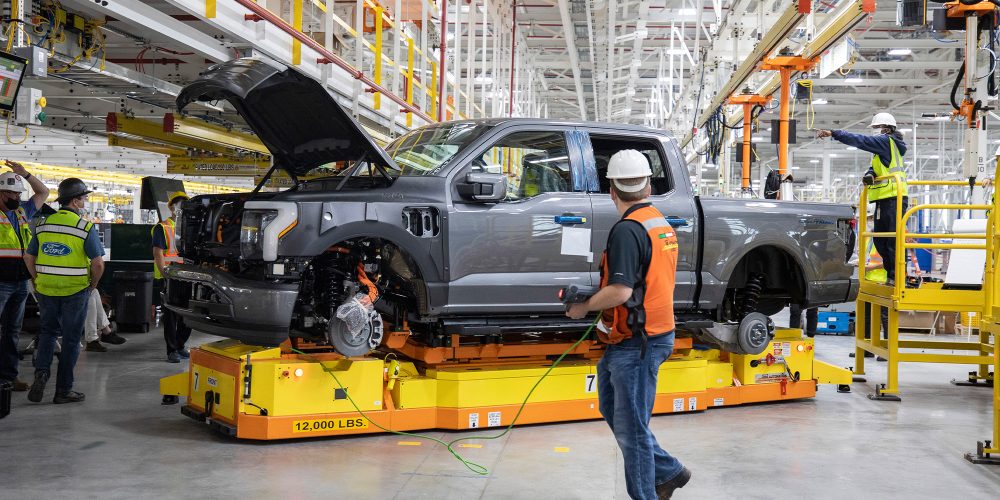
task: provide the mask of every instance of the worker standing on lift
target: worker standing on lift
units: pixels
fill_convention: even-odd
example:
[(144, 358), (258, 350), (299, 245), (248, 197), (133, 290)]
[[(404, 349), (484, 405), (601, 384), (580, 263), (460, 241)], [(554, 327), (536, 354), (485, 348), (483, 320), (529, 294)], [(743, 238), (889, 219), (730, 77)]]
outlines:
[(660, 447), (649, 426), (656, 395), (657, 377), (660, 365), (672, 354), (674, 342), (674, 324), (673, 303), (678, 246), (674, 230), (659, 211), (649, 202), (651, 169), (647, 157), (635, 150), (624, 150), (612, 155), (606, 175), (611, 182), (611, 198), (623, 218), (611, 229), (601, 267), (601, 289), (584, 303), (570, 305), (566, 315), (579, 320), (592, 311), (602, 311), (598, 329), (598, 338), (608, 345), (598, 365), (597, 381), (600, 411), (614, 434), (624, 458), (626, 488), (630, 498), (645, 500), (670, 497), (675, 489), (683, 487), (691, 478), (690, 471)]
[[(891, 114), (882, 112), (875, 115), (871, 123), (871, 128), (880, 130), (878, 134), (871, 136), (855, 134), (841, 130), (819, 130), (817, 138), (831, 137), (844, 144), (872, 153), (871, 167), (863, 177), (863, 183), (867, 186), (869, 202), (875, 203), (874, 232), (896, 232), (897, 194), (900, 189), (902, 194), (901, 212), (906, 213), (908, 206), (908, 195), (905, 171), (902, 158), (907, 148), (901, 133), (896, 130), (896, 121)], [(876, 237), (873, 244), (882, 258), (887, 277), (886, 284), (893, 286), (895, 281), (896, 243), (895, 238)], [(876, 179), (891, 176), (899, 177), (875, 181)]]

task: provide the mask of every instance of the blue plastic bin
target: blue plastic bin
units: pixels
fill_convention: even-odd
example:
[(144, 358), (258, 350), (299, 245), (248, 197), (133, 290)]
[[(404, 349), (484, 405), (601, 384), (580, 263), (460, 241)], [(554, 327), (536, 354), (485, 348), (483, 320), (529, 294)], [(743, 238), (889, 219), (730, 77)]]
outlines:
[(818, 314), (817, 333), (839, 335), (845, 335), (849, 334), (849, 324), (851, 320), (851, 313), (847, 312), (828, 312), (820, 311)]

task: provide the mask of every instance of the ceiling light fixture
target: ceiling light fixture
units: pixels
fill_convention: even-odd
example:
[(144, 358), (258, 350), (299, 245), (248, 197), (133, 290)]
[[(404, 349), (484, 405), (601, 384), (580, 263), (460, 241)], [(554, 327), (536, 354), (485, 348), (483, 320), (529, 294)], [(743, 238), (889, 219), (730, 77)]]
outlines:
[(859, 77), (849, 77), (844, 80), (845, 83), (852, 84), (859, 84), (863, 82), (863, 79)]
[(904, 56), (912, 54), (912, 50), (908, 48), (895, 48), (897, 49), (892, 49), (888, 51), (888, 55), (893, 56)]
[(827, 100), (823, 98), (817, 98), (812, 101), (813, 106), (814, 105), (822, 105), (829, 104)]

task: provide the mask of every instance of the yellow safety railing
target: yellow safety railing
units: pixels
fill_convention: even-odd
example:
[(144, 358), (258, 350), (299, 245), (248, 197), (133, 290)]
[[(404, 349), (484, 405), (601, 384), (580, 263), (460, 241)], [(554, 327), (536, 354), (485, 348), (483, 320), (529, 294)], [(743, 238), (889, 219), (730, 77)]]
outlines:
[[(859, 259), (859, 269), (868, 269), (868, 252), (863, 250), (867, 248), (868, 240), (872, 238), (893, 238), (897, 244), (893, 264), (895, 277), (906, 276), (907, 249), (926, 249), (949, 250), (963, 249), (990, 250), (993, 246), (986, 233), (967, 234), (919, 233), (908, 232), (906, 226), (912, 216), (919, 211), (932, 210), (990, 210), (993, 205), (945, 204), (927, 204), (910, 206), (904, 214), (902, 209), (903, 192), (897, 188), (895, 207), (896, 232), (879, 232), (869, 231), (866, 223), (859, 223), (858, 239)], [(969, 186), (968, 181), (944, 181), (916, 180), (906, 182), (908, 186)], [(914, 241), (918, 239), (945, 239), (984, 240), (984, 244), (954, 243), (926, 243)], [(898, 183), (904, 181), (902, 173), (894, 173), (890, 175), (876, 178), (875, 182), (886, 181), (893, 181)], [(868, 204), (868, 189), (862, 189), (859, 204), (859, 210), (866, 209)], [(898, 297), (901, 290), (905, 285), (905, 279), (895, 281), (892, 287), (894, 296)], [(868, 282), (864, 272), (859, 272), (859, 278), (863, 283)]]
[[(876, 389), (873, 399), (899, 399), (899, 363), (906, 362), (965, 364), (978, 365), (979, 371), (970, 375), (970, 380), (991, 378), (987, 371), (995, 356), (995, 344), (990, 341), (990, 335), (980, 330), (978, 341), (959, 342), (901, 339), (899, 331), (900, 311), (985, 312), (991, 309), (987, 297), (991, 297), (994, 289), (991, 267), (996, 246), (995, 214), (999, 211), (991, 204), (916, 204), (903, 211), (903, 191), (896, 190), (895, 232), (871, 232), (865, 223), (859, 227), (859, 280), (861, 285), (857, 300), (856, 317), (855, 375), (864, 375), (864, 353), (869, 352), (887, 358), (887, 383)], [(978, 289), (946, 289), (939, 285), (922, 284), (916, 289), (906, 288), (906, 266), (908, 249), (970, 250), (985, 250), (988, 256), (987, 271), (983, 286)], [(911, 232), (906, 226), (915, 213), (933, 210), (988, 210), (986, 233), (971, 234)], [(877, 284), (866, 277), (869, 258), (868, 245), (871, 238), (891, 238), (897, 243), (893, 261), (884, 263), (893, 266), (896, 279), (892, 284)], [(970, 186), (967, 181), (909, 181), (907, 186)], [(903, 181), (902, 174), (895, 174), (877, 178), (876, 182)], [(868, 189), (861, 190), (859, 207), (864, 211), (868, 204)], [(882, 326), (880, 316), (884, 309), (886, 324)], [(971, 351), (978, 354), (960, 354), (955, 351)], [(884, 328), (886, 339), (877, 333)], [(983, 240), (973, 244), (963, 240)], [(918, 237), (931, 242), (917, 242)], [(956, 240), (948, 243), (939, 242), (947, 239)], [(865, 338), (865, 332), (870, 332), (870, 338)]]

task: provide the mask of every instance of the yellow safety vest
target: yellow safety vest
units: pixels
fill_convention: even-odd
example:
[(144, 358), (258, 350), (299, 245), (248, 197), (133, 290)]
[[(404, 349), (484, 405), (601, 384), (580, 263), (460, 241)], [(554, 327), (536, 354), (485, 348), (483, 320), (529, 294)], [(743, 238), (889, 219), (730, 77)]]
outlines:
[[(174, 245), (175, 235), (175, 226), (173, 218), (169, 218), (157, 224), (163, 227), (166, 247), (163, 251), (165, 265), (169, 265), (172, 263), (183, 263), (183, 259), (179, 257), (177, 249)], [(164, 279), (154, 260), (153, 266), (155, 279)], [(156, 226), (154, 226), (151, 232), (155, 233)]]
[(62, 209), (47, 217), (36, 229), (38, 252), (35, 266), (37, 274), (35, 284), (38, 293), (49, 296), (67, 296), (75, 294), (90, 286), (90, 259), (85, 252), (85, 242), (93, 224), (70, 210)]
[(868, 201), (876, 201), (896, 197), (898, 188), (902, 188), (902, 196), (908, 196), (908, 190), (903, 162), (895, 144), (895, 140), (890, 138), (889, 140), (891, 155), (891, 160), (888, 166), (883, 165), (880, 157), (876, 154), (872, 156), (871, 166), (876, 177), (885, 177), (895, 174), (899, 175), (898, 183), (896, 178), (879, 181), (868, 187)]
[[(31, 237), (31, 230), (25, 212), (22, 207), (18, 207), (14, 212), (19, 224), (18, 232), (15, 232), (12, 222), (8, 220), (5, 212), (0, 211), (0, 259), (23, 259), (23, 252), (30, 241)], [(8, 261), (4, 260), (0, 260), (0, 265), (13, 265)]]

